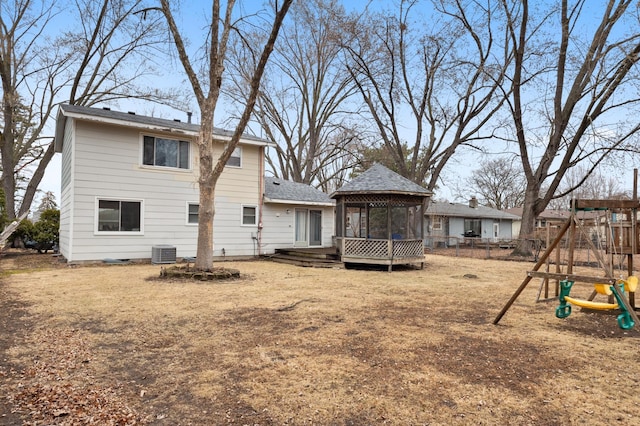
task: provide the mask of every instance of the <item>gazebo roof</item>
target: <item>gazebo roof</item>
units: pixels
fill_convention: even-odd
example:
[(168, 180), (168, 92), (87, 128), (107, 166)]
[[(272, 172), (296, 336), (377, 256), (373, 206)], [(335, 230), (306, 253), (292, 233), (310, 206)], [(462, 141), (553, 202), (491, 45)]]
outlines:
[(378, 163), (374, 163), (370, 168), (363, 173), (344, 185), (332, 194), (330, 198), (338, 198), (339, 196), (355, 194), (392, 194), (418, 196), (427, 198), (433, 194), (430, 191), (398, 174)]

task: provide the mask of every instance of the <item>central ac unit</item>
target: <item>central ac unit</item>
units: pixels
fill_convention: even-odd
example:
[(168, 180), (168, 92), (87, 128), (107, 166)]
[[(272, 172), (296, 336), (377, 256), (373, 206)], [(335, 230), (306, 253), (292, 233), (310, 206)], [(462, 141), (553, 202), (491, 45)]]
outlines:
[(151, 261), (153, 264), (157, 264), (176, 263), (176, 250), (175, 246), (167, 245), (157, 245), (152, 247), (152, 257)]

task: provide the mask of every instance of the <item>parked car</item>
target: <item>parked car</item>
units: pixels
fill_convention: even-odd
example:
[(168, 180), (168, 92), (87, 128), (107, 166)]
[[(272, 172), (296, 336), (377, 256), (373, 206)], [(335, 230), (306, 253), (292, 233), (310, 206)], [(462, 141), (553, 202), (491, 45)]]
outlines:
[(40, 242), (40, 243), (32, 240), (28, 240), (24, 242), (25, 248), (37, 250), (39, 254), (46, 253), (51, 249), (54, 253), (58, 250), (56, 241)]

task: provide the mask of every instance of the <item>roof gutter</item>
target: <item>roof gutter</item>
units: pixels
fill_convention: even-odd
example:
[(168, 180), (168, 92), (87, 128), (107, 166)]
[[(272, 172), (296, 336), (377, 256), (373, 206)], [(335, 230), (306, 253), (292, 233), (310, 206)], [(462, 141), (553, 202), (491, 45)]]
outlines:
[[(80, 112), (66, 111), (61, 106), (58, 111), (54, 145), (56, 152), (61, 152), (64, 135), (64, 129), (68, 118), (103, 124), (122, 126), (126, 127), (151, 131), (185, 135), (192, 137), (198, 137), (199, 131), (192, 130), (176, 127), (128, 121), (126, 119), (103, 117), (88, 114)], [(238, 143), (251, 146), (277, 146), (273, 141), (263, 139), (257, 140), (241, 137)], [(213, 136), (213, 140), (223, 142), (229, 142), (232, 138), (232, 133), (226, 134), (222, 134), (214, 130)]]
[(298, 205), (321, 206), (334, 207), (336, 203), (332, 202), (326, 202), (308, 201), (296, 200), (274, 199), (264, 196), (264, 202), (266, 203), (277, 204)]

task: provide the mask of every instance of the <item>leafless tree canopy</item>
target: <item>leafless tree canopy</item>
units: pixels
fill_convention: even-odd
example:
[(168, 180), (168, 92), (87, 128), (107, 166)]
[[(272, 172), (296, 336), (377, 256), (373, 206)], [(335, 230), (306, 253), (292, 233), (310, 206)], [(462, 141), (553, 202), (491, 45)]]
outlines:
[(466, 185), (464, 189), (458, 189), (458, 195), (463, 198), (467, 199), (472, 196), (476, 196), (481, 204), (495, 209), (502, 210), (521, 206), (524, 198), (525, 179), (520, 166), (516, 159), (503, 156), (486, 161), (481, 164), (479, 168), (473, 171), (470, 177), (466, 179)]
[[(117, 0), (57, 2), (9, 0), (1, 2), (0, 25), (0, 75), (2, 82), (2, 115), (4, 123), (0, 140), (0, 154), (2, 158), (2, 183), (8, 215), (14, 217), (29, 210), (45, 170), (54, 153), (51, 135), (46, 134), (46, 127), (58, 105), (63, 102), (89, 106), (99, 102), (113, 102), (119, 99), (135, 97), (168, 103), (175, 99), (163, 91), (143, 87), (139, 78), (154, 73), (148, 56), (149, 50), (158, 42), (157, 23), (152, 20), (143, 22), (134, 14), (141, 6), (141, 0)], [(52, 31), (64, 19), (64, 33)]]
[(463, 148), (480, 150), (482, 142), (488, 140), (493, 133), (487, 122), (494, 117), (504, 101), (502, 90), (506, 71), (511, 59), (510, 54), (495, 43), (504, 36), (492, 24), (494, 12), (489, 1), (484, 9), (478, 5), (472, 10), (467, 10), (459, 3), (435, 2), (431, 14), (420, 15), (424, 3), (403, 0), (395, 13), (370, 13), (353, 20), (345, 29), (344, 42), (349, 72), (354, 79), (378, 138), (385, 147), (400, 174), (433, 190), (444, 167), (457, 151)]
[[(353, 153), (358, 134), (354, 113), (358, 108), (357, 104), (350, 101), (355, 89), (349, 74), (344, 72), (340, 56), (339, 34), (341, 30), (340, 22), (344, 20), (344, 8), (339, 0), (314, 0), (294, 3), (290, 17), (284, 25), (265, 73), (257, 101), (254, 117), (264, 137), (276, 143), (275, 149), (267, 152), (268, 167), (276, 176), (326, 189), (334, 186), (334, 180), (353, 164), (356, 157)], [(233, 83), (226, 92), (233, 100), (235, 105), (242, 105), (256, 57), (251, 53), (257, 51), (262, 41), (258, 34), (252, 34), (239, 40), (232, 52), (229, 63)]]
[(549, 207), (558, 210), (567, 210), (570, 206), (571, 199), (631, 199), (631, 194), (622, 188), (619, 177), (615, 170), (610, 170), (606, 173), (599, 170), (593, 172), (587, 165), (579, 165), (568, 170), (554, 198), (549, 202)]
[(532, 234), (535, 217), (545, 209), (560, 187), (568, 170), (579, 164), (591, 164), (590, 168), (596, 167), (612, 152), (629, 148), (628, 141), (640, 128), (640, 122), (629, 115), (637, 106), (640, 100), (637, 84), (640, 43), (637, 2), (612, 0), (596, 4), (592, 2), (560, 0), (555, 8), (542, 10), (530, 7), (528, 1), (512, 1), (502, 0), (509, 36), (509, 48), (515, 52), (515, 63), (511, 69), (509, 105), (512, 120), (513, 136), (517, 144), (527, 182), (524, 204), (524, 214), (520, 238)]

